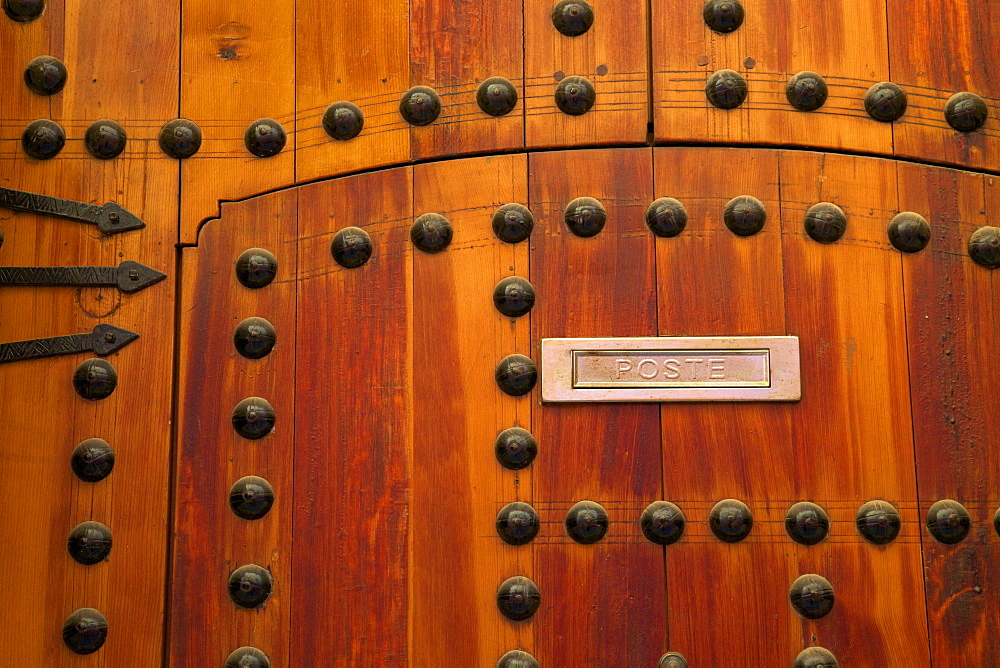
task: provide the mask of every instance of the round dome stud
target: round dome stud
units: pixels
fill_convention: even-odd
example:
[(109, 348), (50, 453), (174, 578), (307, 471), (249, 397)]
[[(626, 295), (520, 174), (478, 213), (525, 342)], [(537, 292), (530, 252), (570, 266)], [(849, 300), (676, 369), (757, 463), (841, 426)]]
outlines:
[(971, 529), (971, 519), (967, 510), (959, 502), (949, 499), (936, 501), (929, 509), (926, 518), (926, 523), (929, 533), (938, 541), (945, 544), (956, 544), (965, 539)]
[(84, 141), (87, 150), (94, 158), (105, 160), (113, 159), (122, 153), (127, 143), (127, 138), (124, 128), (115, 121), (108, 119), (102, 119), (91, 124), (86, 131)]
[(228, 590), (231, 600), (238, 606), (244, 608), (255, 608), (263, 605), (273, 591), (273, 579), (270, 571), (254, 564), (250, 564), (237, 568), (230, 576), (228, 582)]
[(898, 214), (893, 217), (888, 225), (887, 232), (891, 244), (900, 251), (908, 253), (913, 253), (921, 250), (927, 246), (931, 235), (931, 229), (927, 220), (917, 213), (905, 211)]
[(493, 297), (494, 305), (503, 315), (513, 318), (523, 316), (530, 312), (535, 303), (536, 295), (534, 287), (528, 280), (517, 276), (513, 276), (501, 280), (494, 289)]
[(684, 656), (676, 652), (668, 652), (659, 659), (658, 668), (688, 668), (688, 662)]
[(537, 512), (531, 505), (521, 502), (513, 502), (503, 507), (499, 512), (496, 519), (496, 530), (502, 540), (508, 544), (517, 546), (526, 544), (533, 540), (538, 533), (540, 526), (540, 520)]
[(67, 549), (74, 560), (83, 565), (93, 565), (107, 559), (112, 549), (112, 534), (110, 529), (104, 524), (94, 521), (87, 521), (79, 524), (70, 532), (67, 541)]
[(274, 326), (264, 318), (256, 317), (251, 317), (240, 322), (234, 333), (234, 346), (239, 354), (248, 359), (261, 359), (270, 353), (276, 342), (276, 332)]
[(60, 92), (64, 87), (67, 80), (67, 69), (60, 59), (47, 55), (42, 55), (31, 60), (26, 67), (23, 75), (26, 86), (35, 94), (45, 96), (53, 95)]
[(745, 16), (745, 10), (739, 0), (708, 0), (703, 7), (703, 19), (706, 25), (713, 31), (724, 34), (737, 30), (743, 23)]
[(596, 88), (590, 80), (581, 76), (567, 76), (558, 83), (555, 92), (555, 101), (558, 108), (567, 115), (576, 116), (585, 114), (592, 108), (596, 101)]
[(712, 533), (720, 540), (730, 543), (740, 542), (750, 534), (753, 523), (752, 514), (748, 506), (739, 500), (731, 499), (726, 499), (719, 502), (710, 510), (709, 523)]
[(505, 430), (499, 434), (495, 441), (495, 454), (498, 461), (503, 467), (513, 470), (519, 470), (527, 467), (533, 462), (538, 452), (538, 443), (531, 433), (521, 427), (513, 427)]
[(968, 244), (968, 251), (971, 258), (978, 264), (990, 269), (1000, 268), (1000, 227), (985, 226), (977, 229), (970, 236)]
[(807, 574), (801, 576), (794, 581), (789, 591), (789, 600), (796, 613), (807, 619), (819, 619), (827, 615), (833, 609), (835, 598), (833, 588), (829, 581), (821, 576), (814, 574)]
[(436, 213), (427, 213), (418, 217), (411, 227), (410, 238), (415, 247), (423, 252), (430, 254), (441, 252), (451, 243), (453, 235), (453, 229), (446, 217)]
[(43, 13), (45, 6), (44, 0), (3, 0), (3, 7), (5, 12), (9, 18), (15, 21), (23, 23), (29, 22), (35, 20)]
[(901, 519), (897, 510), (892, 504), (879, 500), (872, 500), (862, 505), (857, 513), (856, 522), (857, 529), (860, 535), (871, 543), (881, 545), (889, 543), (898, 536), (901, 526)]
[(274, 427), (275, 421), (275, 411), (269, 402), (259, 397), (250, 397), (239, 402), (233, 411), (232, 418), (233, 427), (240, 436), (253, 440), (261, 439), (270, 434)]
[(65, 133), (62, 127), (53, 121), (41, 119), (28, 124), (22, 134), (21, 140), (22, 148), (29, 157), (38, 160), (47, 160), (56, 156), (64, 147), (66, 139)]
[(276, 275), (278, 265), (275, 257), (269, 250), (258, 248), (253, 248), (245, 251), (237, 258), (235, 269), (236, 276), (239, 282), (247, 288), (258, 289), (266, 286), (272, 282)]
[(847, 217), (845, 213), (838, 205), (828, 202), (820, 202), (810, 207), (805, 214), (804, 227), (808, 236), (819, 243), (828, 244), (838, 241), (846, 233)]
[(654, 501), (642, 513), (640, 519), (640, 527), (645, 537), (651, 542), (662, 545), (669, 545), (678, 541), (683, 535), (686, 520), (684, 514), (675, 504), (665, 501)]
[(508, 114), (515, 108), (518, 100), (518, 92), (513, 83), (503, 77), (491, 77), (482, 82), (477, 91), (477, 103), (481, 110), (487, 114), (498, 117)]
[(574, 235), (585, 238), (593, 237), (600, 233), (606, 224), (607, 214), (602, 202), (590, 197), (578, 197), (569, 203), (564, 212), (564, 220), (568, 228)]
[(509, 619), (516, 621), (523, 621), (533, 616), (539, 607), (541, 598), (537, 585), (527, 577), (521, 576), (514, 576), (504, 581), (498, 589), (496, 599), (498, 608), (503, 615)]
[(84, 482), (98, 482), (104, 479), (112, 472), (115, 461), (115, 453), (111, 446), (101, 438), (89, 438), (77, 445), (71, 456), (70, 465), (75, 475)]
[(507, 356), (500, 361), (495, 370), (495, 378), (498, 386), (505, 393), (511, 396), (521, 396), (529, 393), (535, 386), (537, 379), (537, 367), (531, 359), (523, 355), (515, 354)]
[(265, 653), (258, 649), (253, 647), (246, 646), (238, 649), (231, 653), (227, 659), (225, 664), (225, 668), (271, 668), (271, 663), (269, 658)]
[(824, 509), (815, 503), (805, 502), (800, 502), (795, 504), (787, 511), (785, 519), (785, 530), (794, 541), (804, 545), (813, 545), (819, 543), (827, 537), (830, 523), (828, 515)]
[(814, 72), (804, 71), (791, 76), (786, 86), (786, 98), (792, 107), (801, 111), (814, 111), (822, 107), (828, 97), (828, 87), (823, 77)]
[(399, 104), (399, 112), (405, 121), (415, 126), (425, 126), (434, 122), (441, 113), (441, 101), (437, 92), (432, 88), (425, 86), (417, 86), (406, 91)]
[(533, 216), (528, 208), (520, 204), (514, 203), (508, 203), (498, 208), (492, 219), (492, 227), (495, 235), (503, 241), (509, 243), (516, 243), (526, 240), (530, 235), (534, 226)]
[(808, 647), (798, 654), (793, 664), (794, 668), (838, 668), (839, 664), (836, 658), (829, 650), (819, 647)]
[(676, 199), (668, 197), (662, 197), (651, 203), (645, 212), (645, 221), (648, 228), (658, 237), (667, 238), (678, 236), (686, 226), (688, 218), (684, 205)]
[(271, 157), (281, 152), (287, 143), (287, 134), (283, 126), (275, 120), (268, 118), (261, 118), (248, 125), (244, 135), (244, 142), (248, 151), (255, 156), (263, 158)]
[(708, 79), (705, 86), (706, 96), (709, 102), (717, 108), (727, 110), (739, 107), (745, 100), (748, 94), (748, 85), (746, 79), (736, 71), (728, 69), (724, 69), (714, 72)]
[(91, 358), (80, 364), (75, 371), (73, 377), (73, 385), (78, 395), (87, 400), (98, 400), (106, 398), (115, 390), (118, 380), (117, 371), (111, 363), (103, 359)]
[(365, 230), (357, 227), (348, 227), (340, 230), (335, 234), (331, 244), (331, 253), (335, 261), (345, 268), (352, 269), (360, 267), (368, 262), (372, 255), (373, 246), (371, 238)]
[(865, 95), (864, 102), (867, 113), (874, 119), (881, 122), (892, 122), (903, 116), (907, 107), (907, 96), (905, 92), (899, 85), (889, 82), (879, 82), (869, 88)]
[(539, 668), (539, 664), (533, 656), (526, 652), (519, 650), (511, 650), (503, 655), (496, 664), (496, 668)]
[(202, 133), (200, 127), (195, 123), (187, 119), (179, 118), (167, 122), (161, 129), (158, 138), (158, 144), (165, 155), (177, 159), (187, 159), (196, 154), (202, 145)]
[(238, 517), (248, 520), (256, 520), (265, 516), (273, 506), (275, 496), (273, 488), (268, 481), (263, 478), (255, 476), (245, 476), (237, 481), (232, 487), (229, 494), (229, 501), (231, 509)]
[(945, 104), (944, 113), (945, 119), (952, 128), (959, 132), (967, 133), (976, 131), (982, 128), (988, 117), (988, 107), (983, 98), (971, 92), (960, 92), (951, 96)]
[(65, 644), (72, 652), (82, 655), (92, 654), (100, 649), (105, 643), (108, 633), (108, 622), (104, 615), (92, 608), (81, 608), (76, 610), (65, 620), (62, 632), (62, 637)]
[(322, 121), (325, 132), (332, 138), (339, 141), (347, 141), (359, 136), (364, 126), (364, 116), (362, 110), (352, 102), (344, 101), (339, 101), (328, 106), (324, 113)]
[(584, 0), (561, 0), (553, 6), (551, 17), (553, 25), (559, 33), (571, 37), (579, 36), (585, 33), (592, 27), (594, 20), (594, 11), (591, 5)]
[(743, 195), (733, 198), (724, 206), (723, 218), (726, 225), (733, 233), (741, 237), (748, 237), (760, 232), (766, 221), (767, 214), (763, 203), (755, 197)]
[(580, 501), (570, 508), (565, 519), (565, 525), (567, 533), (573, 540), (581, 544), (588, 545), (598, 542), (606, 536), (609, 526), (609, 518), (607, 512), (601, 505), (591, 501)]

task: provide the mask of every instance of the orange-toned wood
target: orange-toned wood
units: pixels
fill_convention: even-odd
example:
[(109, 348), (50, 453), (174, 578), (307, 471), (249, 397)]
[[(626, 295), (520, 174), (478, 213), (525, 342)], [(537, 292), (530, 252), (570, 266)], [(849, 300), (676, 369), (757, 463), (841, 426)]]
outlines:
[[(555, 3), (551, 0), (524, 0), (524, 105), (526, 116), (526, 144), (530, 147), (543, 147), (603, 143), (640, 143), (646, 140), (649, 119), (648, 98), (647, 3), (640, 0), (590, 0), (596, 19), (588, 32), (576, 37), (564, 36), (553, 27), (551, 15)], [(595, 105), (582, 116), (569, 116), (559, 110), (554, 99), (557, 83), (566, 76), (584, 76), (593, 83), (597, 93)]]
[[(535, 572), (543, 600), (534, 620), (536, 656), (541, 665), (655, 665), (666, 646), (663, 548), (644, 540), (638, 526), (639, 515), (649, 502), (661, 498), (659, 407), (654, 404), (543, 404), (533, 407), (531, 431), (539, 440), (539, 454), (533, 469), (533, 493), (544, 524), (535, 549)], [(536, 226), (531, 238), (530, 266), (539, 301), (531, 313), (532, 343), (536, 360), (541, 338), (587, 336), (650, 336), (656, 333), (655, 245), (643, 222), (645, 209), (652, 196), (652, 166), (649, 148), (545, 153), (529, 155), (529, 195)], [(570, 506), (585, 499), (605, 506), (611, 523), (607, 537), (592, 546), (579, 545), (567, 536), (563, 523)], [(570, 233), (563, 220), (566, 204), (578, 196), (600, 199), (607, 211), (607, 225), (596, 237), (580, 238)]]
[[(292, 597), (292, 551), (293, 449), (295, 441), (296, 301), (296, 191), (286, 191), (247, 201), (223, 205), (220, 219), (210, 221), (201, 231), (198, 247), (183, 250), (179, 349), (177, 463), (174, 508), (174, 538), (170, 588), (169, 665), (222, 665), (231, 652), (244, 645), (257, 647), (279, 664), (288, 664)], [(272, 572), (274, 591), (260, 609), (238, 608), (227, 594), (227, 580), (235, 569), (253, 563)], [(259, 476), (270, 482), (275, 494), (274, 507), (261, 519), (244, 520), (233, 513), (228, 502), (231, 486), (244, 476)], [(231, 417), (236, 404), (248, 397), (262, 397), (272, 405), (276, 415), (274, 432), (258, 440), (245, 439), (234, 430)], [(272, 352), (258, 361), (245, 358), (235, 350), (232, 337), (238, 324), (250, 316), (267, 319), (276, 329), (277, 342)], [(278, 262), (277, 276), (269, 286), (251, 290), (238, 282), (234, 269), (238, 256), (251, 247), (272, 251)]]
[[(271, 0), (226, 0), (208, 3), (197, 0), (181, 0), (181, 49), (180, 116), (198, 123), (203, 133), (203, 142), (198, 153), (181, 164), (182, 187), (180, 241), (187, 244), (196, 243), (198, 226), (207, 219), (218, 216), (220, 200), (235, 200), (295, 182), (295, 14), (290, 4)], [(259, 118), (269, 118), (281, 123), (287, 134), (287, 145), (280, 154), (268, 158), (257, 158), (246, 149), (243, 137), (248, 126)]]
[[(298, 191), (300, 214), (297, 342), (298, 348), (295, 472), (292, 655), (288, 665), (373, 666), (406, 663), (410, 526), (417, 523), (447, 529), (436, 515), (414, 517), (410, 512), (412, 381), (411, 251), (408, 236), (412, 198), (409, 167), (308, 186)], [(351, 226), (361, 227), (371, 235), (374, 251), (370, 261), (358, 269), (343, 269), (331, 258), (330, 245), (336, 231)]]
[(479, 158), (414, 167), (414, 217), (429, 212), (443, 214), (453, 225), (454, 237), (448, 250), (433, 255), (414, 250), (413, 305), (413, 379), (414, 409), (412, 502), (411, 639), (409, 666), (453, 665), (491, 666), (510, 649), (534, 650), (535, 625), (507, 621), (496, 608), (498, 585), (511, 576), (534, 577), (534, 545), (510, 546), (499, 538), (495, 526), (497, 512), (510, 501), (532, 502), (532, 468), (509, 472), (496, 461), (493, 445), (498, 433), (513, 426), (531, 428), (531, 396), (514, 398), (501, 392), (493, 377), (497, 363), (508, 354), (530, 355), (529, 315), (512, 320), (495, 309), (491, 295), (497, 283), (510, 275), (529, 279), (528, 241), (510, 245), (495, 237), (490, 220), (498, 207), (509, 202), (527, 204), (527, 159), (525, 155)]

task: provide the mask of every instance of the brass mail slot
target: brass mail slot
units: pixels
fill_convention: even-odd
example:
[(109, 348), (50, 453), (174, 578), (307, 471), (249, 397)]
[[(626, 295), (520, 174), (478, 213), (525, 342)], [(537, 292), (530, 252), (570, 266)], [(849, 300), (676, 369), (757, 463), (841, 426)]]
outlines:
[(580, 401), (603, 402), (628, 401), (798, 401), (801, 396), (798, 338), (794, 337), (646, 337), (640, 338), (568, 339), (546, 339), (542, 341), (541, 371), (542, 400), (554, 402)]

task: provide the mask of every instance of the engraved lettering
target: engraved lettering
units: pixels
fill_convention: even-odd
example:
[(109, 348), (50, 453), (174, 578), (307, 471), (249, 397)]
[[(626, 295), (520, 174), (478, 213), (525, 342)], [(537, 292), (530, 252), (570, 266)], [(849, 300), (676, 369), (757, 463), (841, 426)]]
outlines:
[(629, 360), (625, 359), (617, 359), (617, 373), (616, 378), (620, 379), (622, 376), (622, 374), (632, 370), (632, 364)]
[(717, 379), (721, 380), (726, 378), (724, 365), (726, 361), (723, 359), (709, 359), (710, 369), (710, 379)]
[(663, 375), (669, 379), (676, 379), (680, 378), (680, 360), (669, 358), (663, 362), (664, 370)]
[(702, 364), (704, 360), (701, 358), (687, 358), (683, 361), (689, 365), (690, 373), (690, 379), (697, 379), (697, 365)]
[[(638, 372), (640, 376), (646, 379), (652, 379), (657, 376), (658, 372), (656, 361), (651, 359), (643, 359), (638, 365)], [(644, 371), (644, 367), (648, 365), (653, 368)]]

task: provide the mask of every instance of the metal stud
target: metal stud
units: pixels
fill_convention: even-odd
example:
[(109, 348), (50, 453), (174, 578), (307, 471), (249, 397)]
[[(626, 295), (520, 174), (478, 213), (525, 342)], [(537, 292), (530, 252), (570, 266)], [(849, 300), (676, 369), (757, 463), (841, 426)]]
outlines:
[(911, 253), (919, 251), (926, 247), (930, 239), (931, 229), (927, 220), (919, 214), (907, 211), (899, 213), (892, 218), (887, 229), (887, 234), (892, 245), (900, 251)]
[(733, 109), (740, 106), (746, 99), (748, 92), (748, 85), (746, 79), (736, 71), (728, 69), (723, 69), (712, 74), (706, 82), (705, 91), (708, 101), (714, 106), (721, 109)]
[(688, 668), (688, 662), (684, 656), (676, 652), (669, 652), (661, 657), (658, 663), (658, 668)]
[(971, 258), (977, 263), (990, 269), (1000, 268), (1000, 227), (985, 226), (977, 229), (970, 236), (968, 244), (968, 251)]
[(495, 442), (495, 454), (498, 461), (503, 467), (513, 470), (519, 470), (527, 467), (534, 461), (538, 451), (538, 443), (531, 433), (522, 428), (513, 427), (505, 430), (499, 434)]
[(276, 342), (276, 332), (274, 326), (264, 318), (256, 317), (251, 317), (242, 321), (235, 330), (233, 340), (234, 346), (239, 354), (248, 359), (261, 359), (271, 352)]
[(2, 229), (0, 229), (0, 247), (2, 247), (4, 239), (4, 235), (3, 234)]
[(794, 668), (838, 668), (839, 664), (836, 658), (829, 650), (819, 647), (808, 647), (798, 654), (793, 664)]
[(503, 314), (512, 318), (520, 317), (530, 312), (535, 303), (536, 295), (533, 285), (526, 279), (514, 276), (501, 280), (494, 289), (493, 298), (495, 307)]
[(513, 83), (503, 77), (491, 77), (481, 83), (477, 92), (477, 103), (482, 111), (492, 116), (502, 116), (511, 112), (516, 106), (518, 99), (518, 92)]
[(425, 126), (434, 122), (441, 113), (441, 101), (437, 92), (432, 88), (425, 86), (417, 86), (406, 91), (399, 104), (399, 112), (405, 121), (415, 126)]
[(71, 455), (70, 464), (75, 475), (84, 482), (98, 482), (104, 479), (112, 472), (115, 461), (115, 453), (111, 446), (101, 438), (89, 438), (78, 444)]
[(678, 541), (683, 535), (686, 520), (684, 514), (675, 504), (665, 501), (654, 501), (642, 513), (640, 519), (640, 527), (645, 537), (652, 542), (662, 545), (669, 545)]
[(239, 402), (233, 411), (232, 418), (233, 427), (240, 436), (253, 440), (261, 439), (269, 434), (273, 430), (275, 422), (275, 411), (269, 402), (259, 397), (250, 397)]
[(534, 387), (537, 381), (537, 367), (531, 359), (523, 355), (515, 354), (507, 356), (500, 361), (495, 370), (495, 378), (498, 386), (505, 393), (512, 396), (521, 396), (530, 392)]
[(225, 664), (225, 668), (270, 668), (271, 664), (269, 658), (265, 653), (258, 649), (253, 647), (246, 646), (238, 649), (231, 653), (227, 659)]
[(274, 500), (274, 490), (268, 481), (263, 478), (255, 476), (245, 476), (237, 481), (230, 490), (229, 501), (231, 509), (238, 517), (248, 520), (256, 520), (265, 516), (273, 506)]
[(283, 126), (275, 120), (268, 118), (261, 118), (250, 124), (245, 131), (244, 140), (247, 150), (255, 156), (264, 158), (276, 155), (285, 147), (287, 140), (287, 135)]
[(127, 138), (125, 131), (121, 125), (111, 119), (102, 119), (91, 124), (86, 131), (84, 139), (85, 146), (90, 154), (97, 159), (106, 160), (115, 158), (125, 149)]
[(82, 655), (92, 654), (100, 649), (106, 641), (108, 632), (108, 622), (104, 615), (92, 608), (81, 608), (76, 610), (65, 620), (62, 632), (62, 637), (65, 644), (72, 652)]
[(558, 83), (555, 93), (555, 101), (558, 108), (563, 112), (572, 116), (583, 115), (591, 109), (596, 101), (596, 90), (592, 82), (581, 76), (569, 76), (564, 78)]
[(496, 599), (498, 608), (503, 615), (509, 619), (516, 621), (523, 621), (533, 616), (539, 607), (541, 598), (537, 585), (529, 578), (522, 576), (515, 576), (504, 581), (498, 589)]
[(5, 12), (9, 18), (15, 21), (24, 23), (32, 21), (36, 19), (43, 13), (45, 6), (44, 0), (3, 0), (3, 7)]
[(821, 202), (810, 207), (805, 214), (804, 227), (808, 236), (819, 243), (828, 244), (835, 242), (841, 238), (846, 231), (847, 219), (845, 212), (837, 205), (829, 202)]
[(161, 149), (167, 156), (177, 159), (184, 159), (189, 158), (199, 151), (202, 141), (202, 133), (200, 127), (195, 123), (187, 119), (180, 118), (169, 121), (161, 128), (158, 138), (158, 142)]
[(982, 128), (988, 117), (988, 107), (983, 98), (971, 92), (960, 92), (951, 96), (945, 104), (944, 113), (945, 119), (952, 128), (959, 132), (967, 133), (976, 131)]
[(453, 229), (449, 221), (444, 216), (434, 213), (427, 213), (418, 217), (411, 227), (410, 238), (415, 247), (426, 253), (436, 253), (444, 250), (451, 242), (453, 235)]
[(44, 55), (32, 59), (27, 65), (23, 75), (26, 86), (34, 93), (38, 95), (49, 96), (60, 92), (64, 87), (67, 80), (67, 69), (61, 60), (52, 56)]
[(785, 527), (788, 534), (794, 541), (806, 545), (814, 545), (825, 539), (828, 534), (830, 521), (828, 515), (824, 509), (816, 504), (808, 502), (800, 502), (793, 505), (785, 515)]
[(745, 16), (745, 11), (739, 0), (708, 0), (703, 7), (703, 18), (706, 25), (713, 31), (725, 34), (737, 30), (743, 23)]
[(56, 156), (64, 147), (66, 138), (63, 128), (53, 121), (39, 119), (28, 124), (22, 134), (21, 142), (24, 152), (30, 157), (37, 160), (47, 160)]
[(752, 514), (748, 506), (739, 500), (731, 499), (726, 499), (719, 502), (711, 509), (709, 517), (709, 525), (712, 532), (719, 540), (730, 543), (740, 542), (750, 534), (753, 522)]
[(926, 519), (927, 528), (933, 537), (940, 542), (946, 544), (955, 544), (960, 542), (968, 535), (971, 525), (971, 520), (968, 511), (957, 501), (947, 499), (936, 502), (929, 508)]
[(92, 400), (106, 399), (115, 389), (118, 381), (117, 371), (111, 363), (103, 359), (91, 358), (80, 364), (75, 371), (73, 377), (74, 388), (79, 395), (85, 399)]
[(645, 216), (646, 225), (657, 237), (670, 238), (679, 235), (686, 226), (688, 217), (684, 205), (676, 199), (668, 197), (663, 197), (652, 202), (646, 211)]
[(269, 250), (258, 248), (252, 248), (243, 252), (237, 259), (235, 267), (236, 276), (239, 282), (247, 288), (258, 289), (266, 286), (272, 282), (276, 275), (278, 265), (275, 257)]
[(897, 510), (892, 504), (879, 500), (873, 500), (862, 505), (857, 513), (856, 524), (859, 534), (869, 542), (880, 545), (889, 543), (898, 536), (901, 526), (901, 519)]
[(755, 197), (749, 196), (739, 196), (730, 200), (724, 207), (723, 216), (726, 226), (735, 234), (742, 237), (752, 236), (762, 229), (766, 221), (766, 210), (763, 203)]
[(354, 226), (340, 229), (335, 235), (331, 243), (331, 253), (335, 261), (340, 265), (350, 269), (357, 268), (368, 262), (372, 255), (373, 247), (371, 238), (365, 230)]
[(589, 501), (580, 501), (570, 508), (565, 519), (565, 525), (567, 533), (574, 541), (587, 545), (598, 542), (606, 535), (609, 525), (609, 518), (605, 509), (599, 504)]
[(814, 111), (822, 107), (828, 97), (828, 87), (823, 77), (812, 71), (803, 71), (792, 76), (786, 86), (786, 98), (792, 107), (801, 111)]
[(517, 243), (527, 239), (530, 235), (534, 226), (533, 216), (528, 208), (520, 204), (514, 203), (510, 203), (500, 206), (493, 215), (492, 222), (493, 230), (496, 236), (507, 243)]
[(230, 576), (228, 582), (228, 590), (231, 600), (237, 605), (244, 608), (256, 608), (263, 604), (273, 591), (273, 579), (270, 571), (254, 564), (250, 564), (237, 568)]
[(993, 521), (994, 528), (997, 534), (1000, 535), (1000, 509), (999, 507), (994, 516)]
[(607, 215), (604, 206), (596, 199), (589, 197), (580, 197), (571, 201), (567, 206), (564, 213), (564, 220), (571, 232), (577, 236), (586, 238), (595, 236), (602, 230), (606, 223)]
[(814, 574), (807, 574), (801, 576), (794, 581), (789, 591), (789, 600), (796, 613), (805, 618), (814, 620), (824, 617), (832, 610), (835, 600), (833, 588), (830, 582), (821, 576)]
[(497, 662), (496, 668), (539, 668), (539, 664), (533, 656), (526, 652), (519, 650), (513, 650), (504, 654)]
[(553, 8), (551, 16), (553, 24), (557, 31), (564, 35), (572, 37), (582, 35), (590, 29), (594, 21), (594, 11), (590, 4), (584, 0), (560, 0)]
[(905, 113), (907, 106), (907, 96), (905, 92), (899, 85), (889, 82), (879, 82), (869, 88), (864, 99), (865, 108), (868, 114), (874, 119), (881, 122), (892, 122), (898, 119)]
[(107, 559), (112, 548), (112, 535), (110, 529), (104, 524), (94, 521), (87, 521), (77, 525), (70, 533), (67, 540), (67, 549), (74, 560), (85, 565), (91, 565), (96, 564)]
[(521, 502), (513, 502), (503, 507), (499, 512), (496, 519), (496, 530), (503, 541), (511, 545), (523, 545), (529, 543), (538, 533), (540, 526), (539, 515), (531, 505)]
[(340, 101), (332, 104), (325, 110), (322, 121), (325, 132), (332, 138), (339, 141), (346, 141), (357, 137), (361, 132), (364, 126), (364, 116), (362, 111), (356, 104), (346, 101)]

